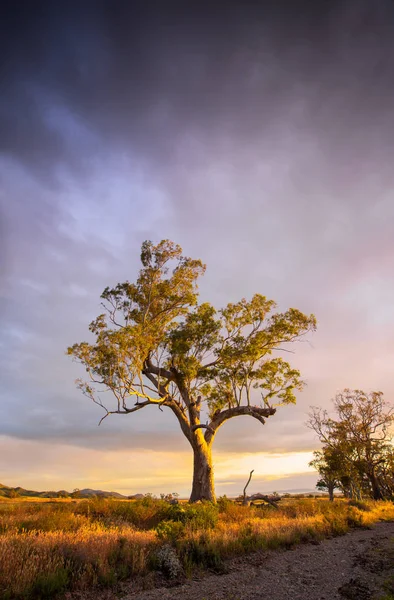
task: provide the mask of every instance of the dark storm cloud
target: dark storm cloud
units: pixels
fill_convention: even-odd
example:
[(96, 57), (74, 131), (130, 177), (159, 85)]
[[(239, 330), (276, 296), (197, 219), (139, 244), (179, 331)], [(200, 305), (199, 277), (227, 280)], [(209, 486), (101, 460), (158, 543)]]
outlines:
[[(337, 167), (345, 173), (352, 163), (370, 155), (365, 143), (365, 135), (384, 126), (392, 96), (391, 74), (392, 48), (390, 23), (394, 14), (392, 3), (350, 2), (307, 2), (227, 3), (225, 10), (203, 4), (118, 2), (114, 3), (98, 1), (77, 3), (27, 3), (23, 11), (13, 2), (3, 20), (1, 127), (3, 151), (17, 157), (46, 177), (59, 162), (66, 162), (69, 168), (80, 169), (87, 156), (64, 138), (64, 134), (51, 122), (50, 113), (57, 107), (95, 132), (102, 144), (111, 142), (123, 145), (149, 160), (167, 161), (176, 157), (178, 143), (185, 136), (204, 136), (206, 141), (220, 136), (249, 145), (266, 135), (275, 144), (278, 123), (291, 109), (295, 121), (328, 138), (319, 141), (330, 150), (338, 137), (342, 147), (337, 149)], [(351, 131), (353, 156), (349, 161), (349, 143), (342, 135), (344, 128)]]

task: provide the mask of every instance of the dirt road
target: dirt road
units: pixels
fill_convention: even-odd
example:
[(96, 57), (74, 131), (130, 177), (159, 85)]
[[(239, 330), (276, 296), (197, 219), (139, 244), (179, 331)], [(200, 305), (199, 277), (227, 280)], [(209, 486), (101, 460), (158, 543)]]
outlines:
[(381, 523), (368, 530), (357, 530), (340, 537), (326, 540), (316, 545), (310, 544), (298, 546), (291, 550), (257, 553), (241, 559), (235, 559), (228, 562), (228, 573), (224, 575), (207, 575), (198, 580), (190, 580), (177, 587), (166, 587), (140, 592), (125, 591), (120, 597), (125, 600), (261, 600), (370, 600), (384, 597), (390, 588), (394, 596), (394, 523)]

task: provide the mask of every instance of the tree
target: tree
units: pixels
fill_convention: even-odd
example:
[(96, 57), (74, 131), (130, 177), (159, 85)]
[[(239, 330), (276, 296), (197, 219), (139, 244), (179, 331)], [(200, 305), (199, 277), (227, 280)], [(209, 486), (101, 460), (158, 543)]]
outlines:
[(320, 451), (314, 451), (314, 459), (308, 464), (316, 469), (320, 476), (316, 486), (320, 490), (327, 490), (330, 501), (334, 501), (334, 490), (341, 487), (340, 479), (342, 466), (341, 462), (341, 458), (338, 452), (327, 447)]
[[(208, 303), (197, 304), (197, 280), (206, 270), (201, 261), (182, 256), (182, 248), (168, 240), (163, 240), (157, 246), (148, 241), (142, 243), (141, 258), (142, 267), (135, 283), (126, 282), (104, 290), (102, 296), (105, 312), (92, 322), (89, 329), (95, 337), (95, 343), (81, 342), (68, 348), (68, 353), (85, 366), (90, 381), (78, 381), (79, 388), (106, 412), (101, 420), (112, 414), (131, 414), (148, 407), (171, 410), (193, 451), (194, 467), (191, 501), (203, 499), (215, 501), (212, 461), (212, 444), (219, 428), (229, 419), (239, 416), (251, 416), (264, 425), (266, 419), (275, 414), (277, 406), (295, 402), (295, 391), (303, 388), (300, 373), (281, 357), (272, 355), (275, 350), (289, 351), (285, 346), (315, 329), (316, 321), (313, 315), (307, 316), (293, 308), (281, 313), (274, 313), (275, 303), (258, 293), (249, 301), (243, 299), (218, 311)], [(115, 407), (110, 411), (100, 399), (100, 391), (111, 391), (115, 399)], [(203, 410), (207, 416), (207, 423), (202, 422)]]
[(312, 410), (308, 424), (317, 434), (323, 445), (324, 450), (335, 452), (341, 457), (344, 471), (352, 476), (352, 484), (367, 488), (373, 498), (377, 500), (385, 496), (384, 489), (387, 485), (388, 478), (383, 481), (383, 473), (387, 475), (387, 462), (392, 453), (392, 436), (389, 430), (394, 422), (393, 408), (384, 400), (382, 392), (376, 392), (366, 393), (361, 390), (354, 390), (347, 389), (337, 394), (333, 402), (338, 419), (330, 418), (327, 412), (315, 407)]
[(385, 460), (381, 462), (378, 468), (377, 476), (381, 486), (385, 498), (389, 498), (394, 501), (394, 446), (388, 446), (386, 450), (384, 458)]
[(8, 490), (8, 498), (13, 499), (19, 498), (20, 496), (20, 494), (16, 489), (12, 488)]

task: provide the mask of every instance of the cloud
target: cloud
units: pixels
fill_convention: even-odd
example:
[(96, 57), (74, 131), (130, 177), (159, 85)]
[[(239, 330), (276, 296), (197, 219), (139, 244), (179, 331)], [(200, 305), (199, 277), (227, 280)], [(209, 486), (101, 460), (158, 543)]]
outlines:
[(144, 411), (130, 419), (109, 419), (98, 429), (99, 410), (79, 396), (72, 382), (81, 372), (63, 353), (69, 344), (88, 337), (87, 325), (100, 311), (99, 295), (105, 286), (136, 277), (140, 244), (145, 239), (171, 238), (183, 245), (186, 254), (201, 257), (209, 267), (200, 287), (201, 298), (220, 306), (259, 291), (277, 300), (280, 309), (294, 306), (318, 316), (318, 333), (296, 347), (290, 362), (300, 369), (308, 384), (295, 406), (285, 407), (263, 427), (251, 419), (238, 419), (222, 428), (215, 443), (219, 452), (309, 452), (317, 443), (305, 424), (309, 404), (329, 405), (330, 398), (343, 386), (382, 389), (388, 397), (393, 391), (390, 341), (394, 328), (392, 272), (394, 208), (392, 195), (393, 7), (391, 2), (303, 2), (228, 3), (225, 12), (204, 3), (169, 3), (165, 12), (139, 3), (118, 2), (116, 10), (105, 0), (82, 3), (40, 2), (25, 8), (23, 20), (12, 2), (5, 9), (0, 38), (2, 95), (0, 101), (0, 323), (1, 433), (23, 444), (40, 443), (74, 447), (86, 452), (105, 448), (112, 452), (187, 448), (170, 416)]

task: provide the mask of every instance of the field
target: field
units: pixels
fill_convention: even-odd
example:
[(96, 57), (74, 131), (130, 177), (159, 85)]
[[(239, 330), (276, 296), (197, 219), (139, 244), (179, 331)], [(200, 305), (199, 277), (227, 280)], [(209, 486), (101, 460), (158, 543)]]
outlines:
[(367, 527), (380, 520), (394, 520), (394, 504), (390, 502), (349, 502), (341, 499), (331, 503), (324, 499), (287, 499), (282, 501), (276, 511), (272, 506), (244, 507), (222, 498), (216, 507), (210, 504), (181, 504), (175, 505), (148, 496), (138, 501), (124, 501), (103, 499), (50, 501), (26, 499), (1, 499), (0, 504), (0, 597), (4, 599), (21, 598), (50, 598), (57, 594), (71, 590), (90, 590), (95, 587), (116, 587), (123, 581), (141, 581), (154, 573), (161, 572), (168, 578), (179, 579), (190, 576), (197, 569), (223, 570), (224, 559), (257, 550), (290, 547), (298, 543), (317, 540), (345, 533), (352, 527)]

